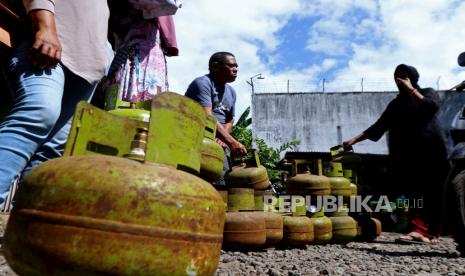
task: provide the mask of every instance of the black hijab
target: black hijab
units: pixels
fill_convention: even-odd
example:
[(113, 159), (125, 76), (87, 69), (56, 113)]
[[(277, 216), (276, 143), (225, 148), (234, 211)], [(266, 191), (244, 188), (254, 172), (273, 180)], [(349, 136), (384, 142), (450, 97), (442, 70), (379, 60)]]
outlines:
[(420, 89), (419, 84), (418, 86), (419, 74), (416, 68), (415, 67), (404, 64), (401, 64), (397, 66), (395, 70), (394, 75), (400, 70), (403, 70), (407, 72), (408, 76), (413, 87)]

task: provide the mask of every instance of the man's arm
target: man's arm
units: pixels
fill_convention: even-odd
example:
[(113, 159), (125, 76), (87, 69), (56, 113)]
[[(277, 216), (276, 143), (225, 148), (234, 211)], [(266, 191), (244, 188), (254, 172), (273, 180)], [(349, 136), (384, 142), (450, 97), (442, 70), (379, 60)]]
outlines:
[(34, 34), (34, 41), (29, 55), (34, 65), (35, 65), (42, 69), (53, 68), (60, 61), (62, 48), (58, 38), (55, 21), (54, 10), (54, 6), (55, 4), (53, 0), (25, 0), (24, 2), (27, 13), (31, 20)]
[[(231, 121), (224, 126), (219, 122), (217, 121), (216, 127), (217, 126), (216, 136), (229, 147), (233, 153), (233, 154), (241, 156), (246, 154), (247, 152), (246, 148), (239, 142), (233, 138), (230, 134), (230, 131), (232, 131), (232, 121)], [(214, 115), (212, 113), (212, 108), (210, 107), (203, 107), (205, 112), (210, 115)], [(227, 130), (230, 129), (229, 131)]]
[(232, 132), (233, 124), (233, 118), (229, 116), (226, 119), (226, 124), (225, 122), (224, 127), (229, 134), (233, 133)]

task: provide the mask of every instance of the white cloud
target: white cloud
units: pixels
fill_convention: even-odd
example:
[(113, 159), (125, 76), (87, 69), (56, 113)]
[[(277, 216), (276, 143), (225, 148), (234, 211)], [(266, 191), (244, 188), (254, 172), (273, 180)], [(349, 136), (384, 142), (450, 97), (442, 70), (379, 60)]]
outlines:
[(265, 1), (257, 0), (240, 1), (236, 0), (197, 0), (193, 1), (184, 1), (183, 6), (175, 16), (177, 37), (181, 56), (168, 58), (168, 63), (170, 90), (183, 94), (191, 81), (198, 76), (208, 73), (208, 60), (211, 54), (218, 51), (228, 51), (235, 54), (239, 65), (238, 79), (232, 84), (238, 93), (237, 111), (239, 115), (247, 106), (251, 105), (250, 94), (250, 87), (244, 82), (257, 73), (262, 73), (266, 76), (270, 76), (268, 66), (259, 60), (259, 53), (265, 54), (274, 50), (279, 44), (276, 32), (286, 24), (288, 17), (298, 9), (299, 5), (297, 0), (269, 0)]
[[(446, 88), (465, 78), (465, 70), (458, 69), (456, 59), (459, 53), (465, 50), (465, 2), (449, 0), (392, 0), (388, 1), (358, 0), (266, 0), (203, 0), (189, 1), (185, 0), (183, 8), (179, 10), (175, 18), (181, 57), (168, 58), (170, 89), (182, 93), (195, 77), (207, 73), (207, 60), (214, 51), (231, 51), (236, 55), (239, 66), (239, 77), (233, 85), (238, 93), (238, 116), (250, 103), (250, 87), (244, 82), (257, 73), (263, 73), (265, 80), (253, 80), (257, 87), (265, 85), (272, 91), (275, 86), (277, 90), (286, 91), (288, 79), (291, 87), (298, 82), (300, 88), (310, 90), (319, 88), (319, 75), (331, 69), (337, 68), (335, 81), (327, 85), (342, 85), (346, 90), (360, 89), (362, 77), (365, 87), (388, 87), (395, 89), (391, 74), (398, 63), (406, 63), (417, 67), (421, 75), (420, 85), (436, 87), (436, 82), (440, 76), (440, 88)], [(280, 42), (277, 33), (292, 16), (313, 18), (317, 21), (311, 26), (302, 26), (308, 35), (308, 43), (304, 45), (295, 45), (296, 48), (309, 49), (314, 52), (329, 54), (327, 59), (299, 70), (292, 64), (288, 64), (278, 73), (271, 72), (270, 65), (283, 63), (283, 57), (279, 55)], [(346, 59), (346, 63), (339, 62), (342, 56)], [(259, 55), (266, 56), (265, 61)]]
[(431, 86), (435, 88), (438, 77), (442, 76), (441, 89), (451, 87), (453, 83), (461, 79), (456, 70), (457, 66), (456, 58), (460, 52), (464, 50), (465, 29), (461, 27), (465, 22), (463, 15), (465, 11), (465, 3), (455, 1), (455, 6), (451, 9), (453, 1), (379, 1), (379, 9), (380, 18), (378, 29), (383, 31), (383, 45), (376, 47), (368, 43), (364, 44), (352, 44), (354, 53), (347, 68), (341, 72), (340, 77), (354, 77), (379, 78), (381, 73), (391, 80), (394, 69), (397, 64), (404, 63), (415, 65), (421, 74), (420, 83), (425, 86)]

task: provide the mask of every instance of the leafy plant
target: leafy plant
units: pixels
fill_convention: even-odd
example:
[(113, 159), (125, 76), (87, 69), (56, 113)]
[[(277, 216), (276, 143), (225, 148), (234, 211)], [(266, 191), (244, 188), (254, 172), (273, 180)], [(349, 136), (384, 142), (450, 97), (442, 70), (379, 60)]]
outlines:
[(264, 140), (259, 138), (253, 139), (252, 132), (250, 128), (252, 122), (252, 118), (247, 118), (250, 113), (250, 106), (243, 113), (233, 128), (232, 132), (232, 136), (248, 148), (252, 148), (253, 142), (255, 142), (256, 149), (257, 149), (261, 164), (266, 168), (271, 182), (278, 192), (283, 191), (285, 187), (281, 180), (281, 175), (284, 171), (277, 169), (277, 164), (282, 160), (281, 154), (285, 151), (294, 149), (301, 141), (295, 140), (283, 144), (278, 148), (269, 147)]
[(251, 148), (252, 146), (252, 132), (250, 128), (250, 127), (252, 123), (252, 119), (250, 118), (246, 118), (249, 116), (250, 112), (250, 107), (248, 107), (242, 114), (239, 119), (234, 126), (232, 130), (232, 136), (237, 140), (243, 144), (246, 148)]

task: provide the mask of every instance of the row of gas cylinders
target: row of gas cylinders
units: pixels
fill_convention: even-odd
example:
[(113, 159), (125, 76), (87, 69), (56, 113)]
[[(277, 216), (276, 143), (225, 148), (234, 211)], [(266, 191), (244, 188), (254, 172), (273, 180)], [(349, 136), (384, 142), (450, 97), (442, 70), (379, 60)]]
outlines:
[(261, 211), (227, 212), (223, 236), (223, 246), (226, 248), (257, 248), (274, 246), (289, 247), (297, 247), (312, 244), (341, 243), (346, 243), (354, 240), (358, 238), (365, 241), (370, 241), (377, 237), (381, 232), (381, 222), (371, 216), (358, 214), (357, 220), (348, 215), (348, 209), (342, 208), (335, 212), (328, 213), (327, 215), (322, 211), (300, 215), (289, 213), (267, 212)]
[(351, 181), (353, 174), (352, 170), (349, 169), (343, 170), (342, 163), (338, 162), (330, 162), (328, 168), (326, 175), (322, 175), (321, 160), (315, 160), (320, 163), (318, 165), (319, 175), (312, 174), (308, 168), (301, 172), (298, 169), (298, 165), (309, 161), (303, 160), (292, 160), (292, 172), (291, 177), (287, 179), (286, 185), (287, 193), (292, 195), (313, 196), (323, 196), (328, 195), (337, 196), (341, 196), (346, 199), (353, 195), (357, 195), (357, 185)]
[[(266, 169), (260, 165), (257, 154), (254, 152), (253, 162), (243, 163), (241, 165), (233, 167), (231, 171), (226, 174), (225, 178), (226, 186), (216, 186), (224, 201), (228, 211), (247, 211), (264, 210), (264, 197), (271, 197), (273, 192), (266, 190), (269, 186), (269, 183)], [(310, 196), (312, 201), (316, 201), (317, 197), (330, 195), (335, 196), (342, 196), (346, 201), (349, 197), (357, 194), (357, 186), (349, 180), (348, 176), (351, 171), (345, 170), (345, 178), (343, 172), (341, 163), (335, 162), (330, 164), (330, 170), (327, 176), (311, 174), (309, 170), (299, 173), (295, 172), (293, 176), (289, 178), (286, 184), (288, 195)]]
[(330, 217), (325, 216), (323, 212), (314, 214), (310, 217), (304, 216), (295, 216), (287, 214), (282, 214), (270, 212), (227, 212), (223, 238), (223, 246), (226, 248), (255, 248), (272, 247), (276, 246), (281, 247), (301, 247), (311, 244), (342, 243), (346, 243), (352, 241), (361, 235), (364, 240), (374, 239), (381, 231), (381, 226), (378, 220), (371, 218), (363, 220), (363, 225), (359, 225), (357, 221), (348, 215), (346, 210), (333, 213)]
[[(222, 245), (226, 248), (259, 248), (273, 246), (291, 247), (304, 246), (308, 244), (345, 243), (359, 237), (365, 240), (372, 240), (381, 233), (381, 224), (378, 220), (365, 215), (359, 215), (356, 220), (348, 215), (347, 209), (342, 208), (336, 212), (329, 213), (329, 217), (325, 216), (323, 211), (308, 213), (305, 204), (293, 213), (282, 212), (279, 208), (282, 197), (274, 198), (271, 191), (261, 189), (255, 190), (252, 185), (242, 176), (242, 182), (230, 177), (226, 182), (227, 186), (219, 189), (228, 211), (226, 218)], [(337, 163), (331, 165), (332, 177), (313, 175), (308, 171), (302, 174), (296, 174), (288, 180), (288, 193), (292, 191), (294, 195), (310, 195), (315, 196), (333, 195), (347, 197), (356, 194), (356, 189), (351, 188), (355, 185), (342, 175), (342, 167)], [(275, 205), (271, 206), (266, 202), (271, 198)], [(245, 176), (247, 171), (242, 169), (241, 174)], [(236, 188), (240, 186), (250, 188)]]

